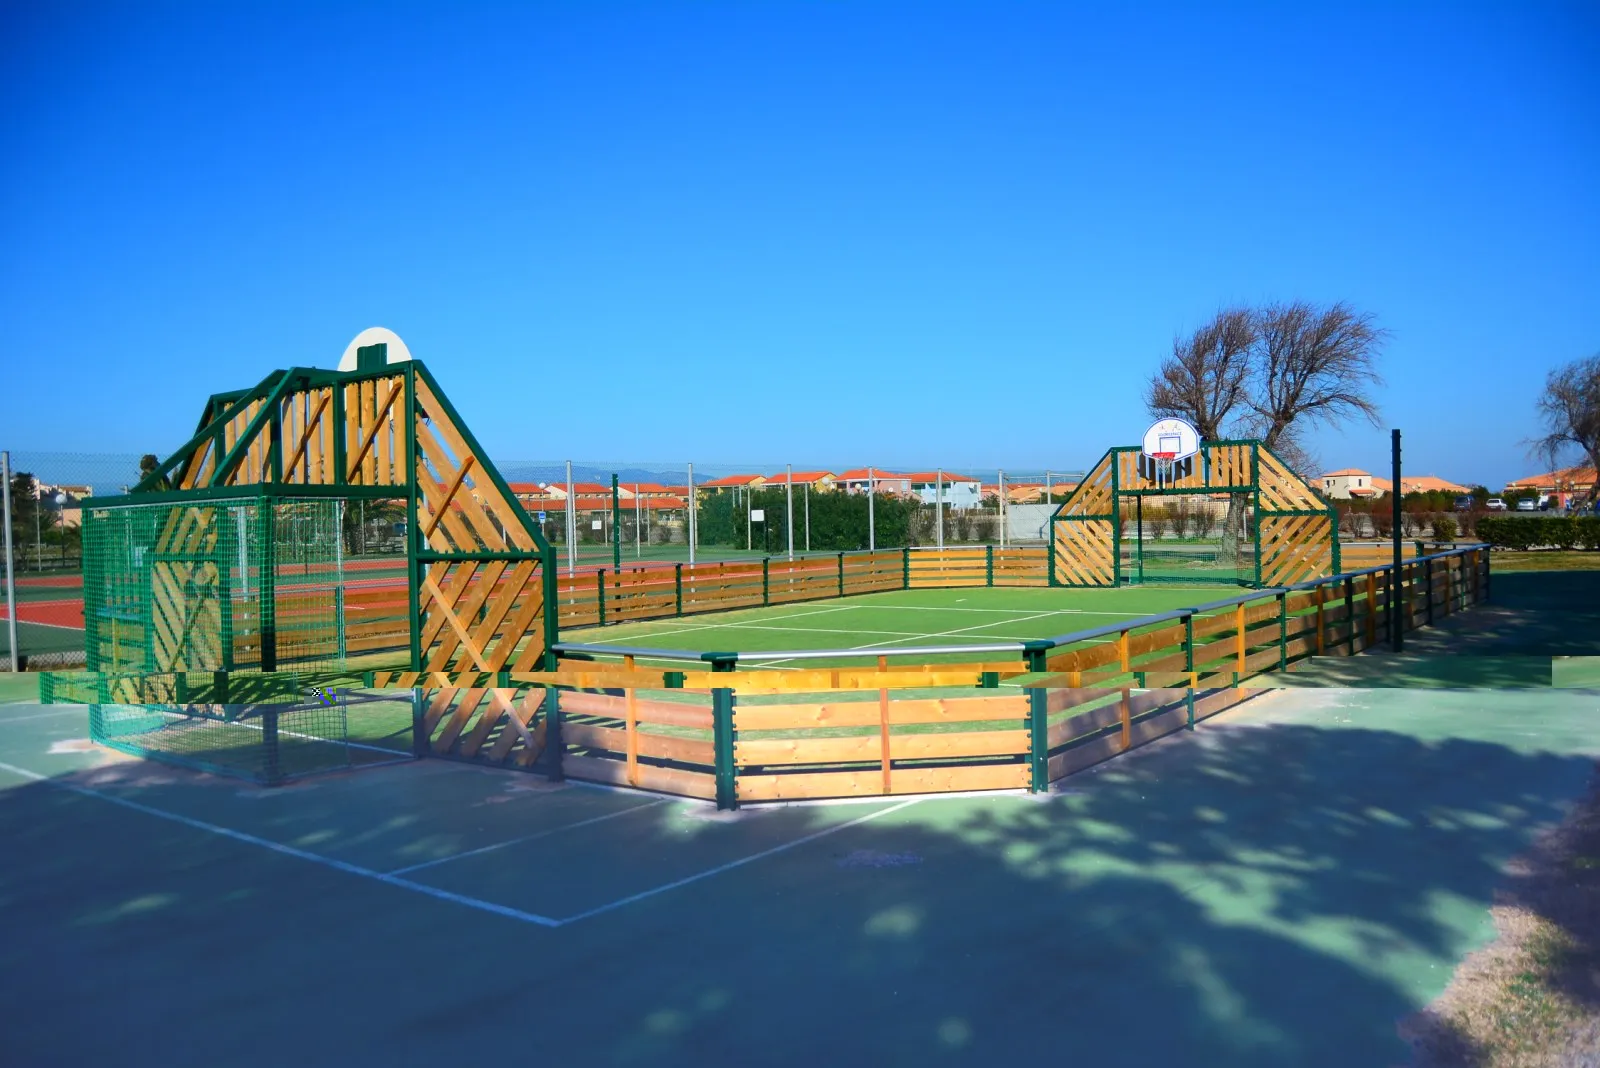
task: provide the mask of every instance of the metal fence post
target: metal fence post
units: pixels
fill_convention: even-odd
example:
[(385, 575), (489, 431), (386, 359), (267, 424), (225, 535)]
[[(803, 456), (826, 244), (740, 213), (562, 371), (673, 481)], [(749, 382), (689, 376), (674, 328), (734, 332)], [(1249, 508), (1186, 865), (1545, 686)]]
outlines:
[(720, 687), (712, 689), (713, 731), (716, 804), (719, 809), (737, 809), (736, 770), (735, 761), (734, 690)]
[(911, 551), (909, 546), (902, 548), (902, 572), (903, 584), (902, 588), (907, 590), (911, 588), (910, 577), (910, 567)]
[(597, 589), (598, 621), (600, 625), (604, 625), (606, 618), (605, 568), (599, 568), (596, 573)]
[(770, 577), (769, 573), (770, 557), (764, 556), (762, 562), (762, 603), (764, 607), (770, 605)]
[(5, 575), (9, 648), (12, 672), (20, 672), (14, 585), (14, 560), (12, 528), (10, 451), (0, 452), (0, 479), (3, 479)]
[(985, 546), (986, 551), (985, 556), (985, 585), (991, 588), (994, 584), (994, 548), (993, 543)]
[(841, 550), (838, 554), (838, 596), (845, 597), (845, 553)]
[(564, 781), (564, 744), (562, 728), (562, 711), (560, 706), (559, 691), (553, 687), (547, 687), (545, 691), (545, 714), (546, 718), (545, 749), (542, 757), (547, 776), (553, 781)]
[(675, 615), (681, 617), (683, 613), (682, 575), (683, 567), (683, 563), (678, 563), (674, 565), (675, 571)]
[(1279, 606), (1279, 644), (1280, 648), (1279, 671), (1287, 669), (1287, 592), (1280, 592), (1277, 597)]
[(1030, 792), (1039, 793), (1048, 791), (1048, 690), (1043, 687), (1029, 688), (1030, 766)]

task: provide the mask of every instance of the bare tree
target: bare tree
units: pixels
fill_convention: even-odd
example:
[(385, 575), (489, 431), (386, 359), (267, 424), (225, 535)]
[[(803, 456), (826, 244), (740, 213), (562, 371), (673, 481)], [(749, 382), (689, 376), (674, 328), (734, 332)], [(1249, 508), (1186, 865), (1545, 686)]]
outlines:
[(1162, 364), (1146, 390), (1146, 405), (1154, 416), (1183, 418), (1195, 426), (1202, 440), (1219, 440), (1236, 409), (1245, 398), (1250, 375), (1250, 355), (1257, 339), (1256, 317), (1249, 309), (1236, 307), (1219, 311), (1211, 321), (1186, 338), (1174, 338), (1172, 355)]
[(1588, 490), (1591, 501), (1600, 497), (1600, 354), (1574, 362), (1549, 373), (1544, 391), (1536, 404), (1546, 433), (1533, 442), (1535, 450), (1546, 458), (1553, 468), (1557, 468), (1562, 458), (1575, 450), (1581, 450), (1595, 469), (1595, 480)]
[(1322, 310), (1302, 300), (1263, 308), (1257, 313), (1258, 343), (1252, 362), (1252, 378), (1248, 392), (1248, 430), (1268, 447), (1290, 459), (1302, 452), (1303, 430), (1318, 423), (1334, 425), (1359, 416), (1378, 426), (1378, 408), (1372, 397), (1373, 387), (1382, 385), (1375, 360), (1388, 336), (1369, 314), (1359, 313), (1342, 301)]

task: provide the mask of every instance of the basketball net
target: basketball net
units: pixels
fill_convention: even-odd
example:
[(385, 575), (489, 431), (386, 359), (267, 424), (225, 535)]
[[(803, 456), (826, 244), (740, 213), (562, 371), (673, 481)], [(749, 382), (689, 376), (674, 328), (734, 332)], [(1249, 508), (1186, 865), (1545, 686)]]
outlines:
[(1159, 452), (1150, 454), (1153, 462), (1154, 483), (1157, 489), (1165, 488), (1171, 484), (1176, 454), (1171, 452)]

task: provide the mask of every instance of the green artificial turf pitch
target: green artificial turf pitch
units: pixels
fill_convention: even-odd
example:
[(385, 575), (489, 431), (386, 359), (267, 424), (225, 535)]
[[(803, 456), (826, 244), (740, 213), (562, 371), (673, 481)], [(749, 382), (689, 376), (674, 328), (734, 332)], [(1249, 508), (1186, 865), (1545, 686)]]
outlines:
[[(961, 646), (1056, 637), (1223, 599), (1241, 592), (1230, 586), (1167, 586), (1113, 589), (971, 588), (900, 591), (599, 628), (563, 629), (562, 640), (568, 643), (641, 647), (699, 652), (756, 652), (844, 649), (875, 653), (932, 645)], [(762, 667), (785, 668), (820, 666), (828, 660), (762, 661)], [(842, 664), (864, 664), (861, 658), (841, 659)], [(641, 656), (640, 663), (657, 663)]]

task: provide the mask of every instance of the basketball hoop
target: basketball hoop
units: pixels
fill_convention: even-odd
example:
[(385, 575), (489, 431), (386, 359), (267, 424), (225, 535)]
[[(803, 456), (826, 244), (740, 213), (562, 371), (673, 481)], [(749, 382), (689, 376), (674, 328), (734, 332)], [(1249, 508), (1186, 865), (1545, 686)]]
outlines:
[(1152, 425), (1144, 435), (1138, 467), (1140, 476), (1159, 490), (1171, 488), (1178, 482), (1193, 475), (1192, 457), (1199, 452), (1199, 435), (1193, 426), (1181, 419), (1163, 419)]

